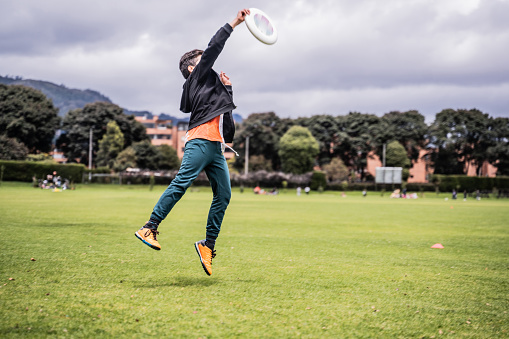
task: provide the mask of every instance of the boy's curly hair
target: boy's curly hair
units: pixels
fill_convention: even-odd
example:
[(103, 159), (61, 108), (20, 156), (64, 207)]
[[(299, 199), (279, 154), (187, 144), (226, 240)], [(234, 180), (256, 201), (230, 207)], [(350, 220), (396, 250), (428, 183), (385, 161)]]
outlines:
[(203, 50), (195, 49), (193, 50), (188, 52), (183, 55), (180, 60), (179, 65), (179, 69), (186, 80), (189, 77), (190, 73), (188, 69), (188, 66), (196, 66), (196, 58), (201, 55), (203, 54)]

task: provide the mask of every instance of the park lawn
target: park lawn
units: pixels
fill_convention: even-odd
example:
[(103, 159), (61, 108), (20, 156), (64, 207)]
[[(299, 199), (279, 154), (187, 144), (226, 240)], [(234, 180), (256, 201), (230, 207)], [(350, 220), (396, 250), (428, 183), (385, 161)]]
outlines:
[[(26, 184), (4, 182), (0, 188), (1, 251), (0, 256), (0, 337), (179, 337), (202, 338), (245, 337), (361, 338), (456, 337), (488, 338), (509, 336), (509, 200), (453, 200), (430, 193), (423, 199), (412, 200), (394, 199), (370, 192), (364, 199), (359, 192), (348, 192), (344, 198), (335, 192), (297, 196), (293, 190), (276, 196), (257, 196), (249, 192), (234, 191), (216, 247), (218, 254), (213, 263), (213, 275), (208, 277), (201, 267), (192, 243), (203, 238), (211, 194), (208, 188), (191, 188), (160, 227), (161, 251), (154, 251), (135, 238), (134, 233), (147, 219), (153, 206), (165, 187), (156, 186), (151, 192), (147, 186), (81, 185), (74, 191), (55, 192), (31, 188)], [(445, 249), (430, 249), (434, 243), (442, 243)]]

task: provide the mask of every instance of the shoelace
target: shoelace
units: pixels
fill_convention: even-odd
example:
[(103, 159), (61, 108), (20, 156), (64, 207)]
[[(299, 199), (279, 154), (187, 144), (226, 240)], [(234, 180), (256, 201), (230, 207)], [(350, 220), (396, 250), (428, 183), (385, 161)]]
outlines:
[(148, 229), (152, 234), (153, 235), (153, 239), (156, 240), (157, 240), (156, 235), (157, 235), (160, 233), (156, 230), (152, 229)]
[(203, 258), (207, 264), (208, 261), (211, 266), (212, 264), (212, 259), (215, 258), (216, 254), (216, 250), (210, 250), (210, 252), (208, 252), (208, 251), (204, 253)]

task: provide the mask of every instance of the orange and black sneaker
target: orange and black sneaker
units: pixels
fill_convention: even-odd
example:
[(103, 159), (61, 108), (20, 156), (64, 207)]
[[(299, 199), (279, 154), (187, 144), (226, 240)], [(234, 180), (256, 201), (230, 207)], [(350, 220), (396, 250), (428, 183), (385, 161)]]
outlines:
[(159, 233), (156, 229), (148, 228), (144, 226), (141, 228), (136, 232), (135, 231), (135, 236), (148, 246), (156, 250), (160, 250), (162, 248), (161, 247), (156, 237)]
[(206, 274), (210, 276), (212, 273), (211, 267), (212, 263), (212, 259), (216, 256), (216, 251), (211, 249), (205, 245), (205, 240), (202, 240), (195, 243), (195, 247), (198, 254), (199, 255), (202, 266), (205, 271)]

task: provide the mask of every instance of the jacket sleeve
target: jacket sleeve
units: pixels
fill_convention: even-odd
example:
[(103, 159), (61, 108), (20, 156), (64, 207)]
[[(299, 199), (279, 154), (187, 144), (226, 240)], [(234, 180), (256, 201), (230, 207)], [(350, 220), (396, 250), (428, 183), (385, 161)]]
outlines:
[(227, 90), (227, 91), (232, 99), (233, 99), (233, 90), (231, 85), (225, 85), (225, 86)]
[[(225, 143), (229, 143), (233, 142), (233, 140), (235, 132), (235, 123), (233, 117), (233, 112), (231, 111), (223, 114), (223, 136)], [(231, 85), (225, 85), (227, 91), (232, 99), (233, 101), (233, 90)]]
[(207, 48), (205, 49), (200, 61), (193, 71), (197, 77), (197, 80), (200, 81), (204, 79), (208, 73), (208, 72), (213, 66), (218, 57), (222, 51), (227, 40), (230, 36), (234, 29), (229, 24), (225, 24), (224, 26), (220, 28), (212, 38), (209, 43)]

